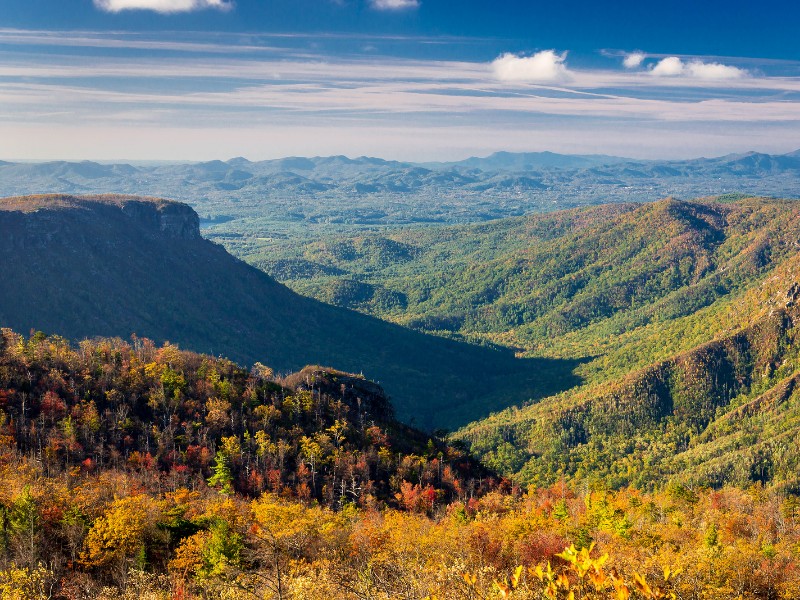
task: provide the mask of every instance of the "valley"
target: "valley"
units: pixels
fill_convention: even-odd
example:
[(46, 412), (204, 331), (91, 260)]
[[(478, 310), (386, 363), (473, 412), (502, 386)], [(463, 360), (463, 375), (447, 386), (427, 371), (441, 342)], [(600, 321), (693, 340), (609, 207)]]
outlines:
[[(797, 453), (792, 446), (746, 443), (746, 431), (771, 418), (770, 434), (756, 438), (793, 439), (793, 419), (778, 416), (795, 409), (792, 373), (797, 366), (794, 348), (794, 295), (798, 276), (796, 256), (800, 212), (795, 202), (763, 199), (709, 199), (689, 202), (665, 200), (643, 205), (619, 204), (449, 228), (407, 229), (314, 241), (281, 257), (280, 250), (244, 256), (304, 293), (438, 335), (513, 348), (521, 356), (575, 360), (580, 385), (557, 396), (511, 408), (455, 433), (499, 472), (517, 474), (524, 483), (549, 484), (563, 477), (648, 488), (675, 476), (695, 485), (748, 484), (766, 478), (773, 484), (793, 486)], [(736, 409), (750, 402), (766, 408), (741, 422)], [(771, 466), (759, 475), (747, 465), (761, 461)], [(716, 441), (720, 426), (727, 432), (723, 442)], [(783, 397), (777, 405), (758, 399)], [(285, 265), (304, 265), (294, 272)]]
[[(17, 256), (3, 266), (3, 280), (25, 282), (4, 292), (3, 320), (19, 330), (41, 329), (70, 337), (135, 334), (197, 350), (214, 351), (247, 363), (267, 361), (281, 370), (297, 370), (308, 364), (322, 364), (367, 375), (384, 383), (400, 418), (429, 430), (448, 430), (493, 469), (526, 485), (549, 485), (563, 478), (573, 482), (650, 489), (669, 479), (712, 488), (732, 483), (794, 486), (794, 469), (800, 453), (785, 444), (763, 444), (764, 437), (792, 440), (794, 403), (795, 351), (796, 248), (800, 233), (800, 208), (793, 200), (717, 197), (688, 201), (669, 199), (644, 204), (615, 203), (472, 224), (336, 233), (292, 244), (265, 241), (252, 245), (200, 227), (197, 215), (187, 205), (123, 196), (74, 197), (61, 195), (5, 200), (6, 256)], [(200, 237), (201, 232), (304, 295), (293, 292)], [(58, 289), (74, 290), (52, 309)], [(756, 444), (745, 442), (754, 429), (763, 431)]]
[[(45, 584), (98, 596), (102, 582), (136, 595), (163, 593), (166, 574), (190, 593), (223, 599), (235, 589), (262, 596), (282, 581), (303, 598), (320, 597), (302, 587), (309, 581), (332, 597), (360, 598), (359, 592), (437, 589), (455, 598), (492, 597), (505, 586), (519, 598), (539, 598), (547, 581), (563, 591), (588, 589), (577, 566), (594, 542), (613, 553), (614, 567), (594, 589), (597, 598), (714, 595), (732, 580), (752, 598), (771, 598), (771, 588), (791, 594), (796, 578), (775, 571), (792, 560), (800, 451), (800, 355), (797, 351), (800, 287), (800, 205), (792, 200), (736, 195), (600, 204), (467, 223), (287, 227), (280, 235), (235, 229), (247, 220), (205, 220), (188, 204), (141, 196), (48, 194), (0, 200), (0, 322), (0, 428), (0, 478), (9, 490), (8, 509), (38, 520), (29, 531), (9, 524), (7, 554), (14, 553), (18, 577), (38, 599)], [(39, 521), (61, 510), (55, 492), (80, 520)], [(765, 561), (745, 579), (730, 566)], [(423, 563), (444, 549), (450, 556), (437, 570)], [(45, 556), (67, 562), (43, 569), (34, 562)], [(365, 583), (351, 574), (367, 568), (375, 575)], [(542, 561), (560, 561), (548, 581)], [(769, 533), (780, 513), (782, 531)], [(114, 533), (118, 521), (131, 535)]]
[(127, 340), (133, 334), (249, 363), (263, 362), (282, 372), (297, 370), (309, 364), (320, 364), (367, 375), (385, 385), (401, 418), (429, 429), (450, 428), (498, 409), (575, 385), (572, 361), (555, 359), (517, 360), (509, 349), (481, 347), (418, 332), (299, 295), (200, 236), (197, 214), (185, 204), (126, 196), (81, 197), (53, 195), (0, 200), (0, 249), (7, 259), (0, 264), (0, 321), (19, 331), (41, 330), (71, 338), (117, 336)]

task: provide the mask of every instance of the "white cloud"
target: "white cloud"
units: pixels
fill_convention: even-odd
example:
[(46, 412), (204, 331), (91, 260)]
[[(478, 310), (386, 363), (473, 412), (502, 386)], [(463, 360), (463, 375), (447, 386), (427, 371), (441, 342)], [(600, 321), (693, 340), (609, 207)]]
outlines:
[(703, 79), (737, 79), (747, 76), (748, 72), (742, 69), (735, 67), (718, 63), (705, 63), (698, 61), (693, 61), (686, 66), (691, 76)]
[(623, 64), (625, 68), (632, 69), (639, 67), (642, 63), (646, 57), (645, 53), (636, 51), (638, 52), (633, 52), (626, 55), (623, 60)]
[[(247, 35), (215, 38), (216, 49), (188, 45), (209, 43), (203, 34), (135, 34), (112, 32), (16, 32), (0, 29), (0, 41), (7, 46), (0, 68), (0, 155), (35, 157), (205, 158), (263, 153), (266, 147), (279, 154), (339, 153), (393, 155), (400, 151), (423, 161), (422, 153), (483, 151), (473, 145), (497, 144), (497, 149), (525, 148), (550, 130), (544, 149), (589, 152), (588, 140), (598, 140), (595, 150), (624, 155), (631, 148), (663, 157), (665, 152), (709, 154), (715, 151), (781, 144), (790, 147), (800, 134), (800, 101), (793, 100), (800, 89), (800, 76), (765, 76), (757, 70), (761, 63), (751, 61), (753, 72), (736, 79), (715, 79), (716, 62), (726, 63), (734, 59), (673, 57), (659, 69), (677, 71), (677, 77), (655, 76), (649, 66), (665, 57), (649, 55), (639, 69), (567, 69), (569, 57), (556, 50), (532, 56), (501, 55), (495, 63), (328, 55), (320, 51), (299, 54), (293, 46), (254, 56), (250, 46), (260, 38)], [(159, 51), (174, 43), (186, 45), (184, 54), (102, 52), (80, 48), (101, 45), (141, 44)], [(41, 46), (56, 44), (73, 47), (73, 51), (55, 53)], [(91, 133), (76, 137), (78, 124)], [(379, 45), (380, 37), (363, 41)], [(495, 78), (491, 69), (504, 66)], [(133, 85), (119, 87), (123, 78)]]
[(677, 57), (667, 57), (658, 62), (651, 71), (653, 75), (660, 76), (677, 76), (685, 74), (685, 65), (681, 59)]
[(419, 0), (370, 0), (372, 7), (379, 10), (400, 10), (418, 8), (420, 4)]
[(558, 54), (553, 50), (545, 50), (530, 56), (518, 55), (511, 53), (505, 53), (492, 62), (492, 67), (495, 77), (502, 81), (552, 82), (565, 81), (571, 77), (565, 63), (567, 52)]
[(233, 3), (228, 0), (94, 0), (95, 6), (103, 11), (115, 13), (127, 10), (150, 10), (161, 13), (172, 13), (187, 12), (204, 9), (213, 8), (220, 10), (228, 10), (233, 7)]
[(652, 75), (669, 77), (684, 76), (698, 79), (715, 80), (724, 80), (739, 79), (747, 76), (748, 72), (743, 69), (719, 63), (708, 63), (697, 60), (686, 62), (677, 57), (667, 57), (658, 62), (651, 71)]

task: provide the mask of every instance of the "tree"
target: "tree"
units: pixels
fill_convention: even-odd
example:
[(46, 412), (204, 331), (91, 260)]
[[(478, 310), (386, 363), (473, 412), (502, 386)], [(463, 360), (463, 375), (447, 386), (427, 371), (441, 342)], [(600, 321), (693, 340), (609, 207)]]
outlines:
[(148, 539), (157, 536), (155, 526), (160, 516), (158, 503), (146, 494), (140, 494), (114, 500), (104, 514), (95, 520), (87, 535), (82, 559), (87, 566), (110, 570), (114, 572), (118, 581), (124, 580), (130, 566), (144, 567)]

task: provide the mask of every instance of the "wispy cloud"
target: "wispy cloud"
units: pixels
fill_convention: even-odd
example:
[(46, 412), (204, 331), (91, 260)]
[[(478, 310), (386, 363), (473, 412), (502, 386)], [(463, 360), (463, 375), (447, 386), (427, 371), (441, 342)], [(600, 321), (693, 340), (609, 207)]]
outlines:
[[(0, 30), (0, 132), (0, 156), (79, 155), (75, 132), (79, 126), (103, 141), (102, 154), (121, 156), (129, 151), (128, 140), (136, 137), (144, 148), (146, 130), (162, 158), (189, 158), (221, 154), (262, 156), (267, 146), (282, 154), (324, 152), (315, 146), (325, 134), (326, 151), (398, 156), (400, 147), (408, 157), (423, 150), (445, 158), (447, 150), (470, 148), (470, 154), (505, 148), (603, 152), (665, 155), (665, 139), (672, 140), (677, 153), (696, 154), (771, 147), (800, 138), (800, 77), (791, 76), (795, 65), (783, 77), (763, 75), (758, 62), (743, 62), (751, 71), (729, 67), (730, 58), (647, 55), (637, 67), (621, 69), (622, 52), (614, 55), (616, 66), (608, 69), (567, 67), (566, 53), (548, 50), (531, 55), (502, 54), (493, 62), (439, 60), (333, 53), (324, 48), (309, 50), (305, 40), (287, 41), (288, 47), (254, 53), (252, 45), (279, 41), (260, 36), (220, 37), (170, 33), (141, 35), (91, 32), (25, 32)], [(52, 142), (39, 150), (23, 136), (25, 131), (36, 131), (39, 141), (50, 131)], [(99, 54), (93, 46), (124, 47), (131, 42), (152, 46)], [(82, 147), (83, 156), (102, 156), (88, 141)], [(70, 51), (54, 53), (46, 40), (69, 47)], [(170, 43), (182, 44), (180, 53), (161, 51)], [(591, 137), (597, 146), (580, 145)], [(215, 141), (225, 138), (225, 152)], [(728, 68), (747, 74), (733, 76)], [(417, 39), (402, 42), (417, 46)]]
[(133, 33), (119, 33), (112, 35), (94, 32), (63, 32), (8, 29), (0, 28), (0, 44), (11, 45), (54, 46), (78, 48), (110, 48), (149, 51), (163, 51), (197, 53), (203, 52), (224, 54), (286, 50), (274, 45), (265, 45), (220, 43), (155, 39), (151, 39), (147, 36)]
[(114, 13), (129, 10), (149, 10), (164, 14), (197, 11), (211, 8), (226, 11), (233, 8), (233, 3), (227, 0), (94, 0), (95, 6), (101, 10)]
[(414, 9), (420, 6), (419, 0), (369, 0), (372, 7), (378, 10), (383, 10), (392, 11)]
[(650, 71), (654, 76), (672, 77), (685, 76), (699, 79), (716, 80), (729, 80), (740, 79), (749, 75), (748, 71), (736, 67), (715, 62), (704, 62), (696, 59), (685, 63), (680, 57), (672, 56), (661, 59)]
[(492, 62), (492, 69), (496, 78), (502, 81), (513, 82), (563, 82), (569, 79), (570, 75), (565, 63), (567, 52), (559, 54), (552, 50), (545, 50), (529, 56), (520, 55), (509, 53), (503, 54)]

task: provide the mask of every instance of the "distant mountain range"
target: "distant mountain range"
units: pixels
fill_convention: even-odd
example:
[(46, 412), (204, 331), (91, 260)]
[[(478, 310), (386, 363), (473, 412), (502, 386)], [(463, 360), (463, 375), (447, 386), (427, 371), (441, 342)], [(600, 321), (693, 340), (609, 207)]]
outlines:
[(53, 192), (79, 194), (114, 192), (168, 197), (190, 203), (208, 221), (257, 218), (282, 223), (301, 222), (366, 225), (423, 222), (469, 222), (606, 202), (650, 201), (669, 196), (686, 198), (734, 193), (787, 197), (800, 197), (800, 151), (782, 155), (771, 155), (752, 152), (714, 158), (671, 161), (646, 161), (599, 155), (563, 155), (551, 153), (496, 153), (487, 157), (447, 163), (410, 163), (363, 157), (353, 159), (342, 156), (306, 158), (294, 157), (255, 162), (240, 157), (225, 161), (161, 165), (101, 164), (93, 162), (0, 163), (0, 196)]
[(492, 154), (486, 157), (472, 157), (461, 161), (451, 162), (428, 163), (427, 166), (436, 169), (458, 167), (488, 171), (528, 171), (542, 169), (576, 169), (630, 162), (637, 162), (632, 159), (603, 155), (567, 155), (554, 153), (546, 151), (540, 152), (517, 153), (501, 151)]

